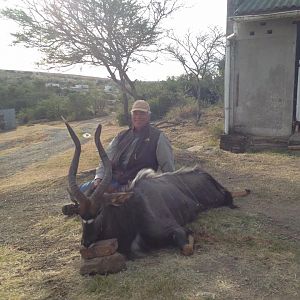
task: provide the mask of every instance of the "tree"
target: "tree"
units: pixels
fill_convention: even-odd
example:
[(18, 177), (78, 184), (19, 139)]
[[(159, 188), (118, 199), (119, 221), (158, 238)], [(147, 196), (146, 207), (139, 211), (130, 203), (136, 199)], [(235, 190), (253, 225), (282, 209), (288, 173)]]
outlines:
[(85, 97), (88, 98), (90, 108), (94, 116), (100, 116), (105, 114), (104, 111), (107, 101), (108, 100), (114, 99), (115, 98), (111, 95), (101, 90), (94, 89), (90, 91)]
[(173, 77), (174, 78), (169, 78), (165, 81), (151, 82), (137, 82), (137, 89), (142, 98), (148, 99), (151, 110), (151, 119), (155, 120), (160, 118), (164, 116), (174, 105), (180, 105), (184, 100), (184, 96), (182, 87), (179, 81)]
[(179, 7), (177, 0), (128, 0), (47, 0), (43, 1), (31, 0), (23, 0), (24, 8), (18, 9), (8, 9), (2, 10), (2, 15), (17, 22), (20, 26), (20, 31), (14, 34), (16, 43), (21, 43), (28, 47), (37, 47), (44, 55), (43, 64), (66, 66), (82, 63), (105, 67), (109, 74), (110, 78), (116, 82), (123, 94), (124, 102), (124, 113), (128, 117), (128, 105), (127, 94), (137, 99), (135, 84), (129, 77), (128, 70), (133, 62), (143, 62), (150, 61), (149, 52), (154, 52), (158, 50), (159, 42), (165, 31), (161, 28), (162, 21)]
[(218, 76), (220, 68), (220, 62), (224, 58), (225, 52), (225, 34), (217, 27), (209, 27), (208, 32), (200, 33), (194, 36), (191, 32), (186, 33), (182, 39), (172, 34), (168, 35), (173, 42), (166, 49), (169, 54), (176, 60), (180, 62), (184, 69), (185, 73), (193, 87), (198, 106), (197, 118), (197, 122), (199, 122), (201, 114), (201, 102), (204, 97), (204, 91), (211, 80)]

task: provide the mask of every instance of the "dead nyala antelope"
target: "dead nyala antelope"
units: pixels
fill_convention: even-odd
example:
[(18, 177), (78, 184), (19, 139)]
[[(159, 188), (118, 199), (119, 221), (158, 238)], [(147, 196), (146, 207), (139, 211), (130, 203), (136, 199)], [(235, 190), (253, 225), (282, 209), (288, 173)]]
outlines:
[(159, 174), (150, 169), (144, 169), (140, 171), (132, 182), (127, 192), (107, 193), (112, 177), (112, 165), (100, 141), (101, 125), (99, 125), (95, 133), (95, 143), (104, 166), (105, 171), (104, 178), (90, 196), (85, 195), (80, 189), (76, 182), (76, 177), (81, 149), (80, 141), (69, 124), (65, 122), (71, 137), (75, 145), (75, 151), (68, 175), (70, 192), (78, 204), (78, 213), (82, 220), (83, 231), (82, 240), (82, 245), (88, 248), (97, 241), (115, 238), (118, 240), (118, 251), (128, 256), (140, 253), (143, 249), (156, 245), (171, 243), (177, 246), (184, 255), (191, 255), (193, 251), (193, 245), (189, 230), (185, 229), (185, 225), (195, 220), (200, 212), (213, 208), (225, 206), (236, 208), (233, 202), (233, 197), (240, 197), (249, 194), (249, 190), (236, 193), (231, 193), (206, 172), (198, 166), (191, 168), (182, 168), (174, 172)]

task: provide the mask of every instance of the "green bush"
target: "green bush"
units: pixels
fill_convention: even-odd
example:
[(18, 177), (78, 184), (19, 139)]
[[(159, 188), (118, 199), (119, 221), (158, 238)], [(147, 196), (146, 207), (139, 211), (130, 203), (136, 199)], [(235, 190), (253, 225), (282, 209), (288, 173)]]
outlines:
[(119, 112), (117, 115), (117, 121), (119, 126), (122, 126), (129, 125), (129, 120), (128, 120), (123, 112)]
[(158, 98), (153, 98), (155, 99), (150, 99), (149, 103), (151, 112), (151, 119), (153, 120), (160, 119), (158, 118), (162, 115), (161, 112), (159, 100)]
[(197, 116), (197, 102), (196, 104), (193, 98), (187, 98), (184, 104), (182, 104), (178, 106), (176, 106), (170, 109), (166, 115), (166, 118), (175, 120), (176, 119), (181, 119), (185, 120), (190, 119), (196, 120)]
[(64, 116), (70, 120), (80, 120), (88, 118), (93, 115), (88, 106), (85, 100), (85, 98), (81, 98), (80, 94), (76, 95), (76, 94), (71, 97), (65, 96), (61, 96), (53, 95), (46, 99), (40, 100), (36, 105), (27, 108), (23, 108), (17, 115), (18, 121), (21, 123), (27, 123), (34, 120), (39, 120), (43, 119), (52, 120), (59, 120), (62, 114)]
[(170, 78), (166, 81), (154, 82), (138, 82), (137, 87), (138, 92), (141, 97), (142, 98), (148, 101), (151, 111), (151, 119), (154, 120), (164, 117), (169, 110), (172, 106), (180, 104), (184, 100), (184, 96), (182, 88), (175, 79)]
[(65, 102), (65, 107), (71, 120), (82, 120), (92, 116), (92, 112), (89, 109), (89, 100), (87, 96), (85, 94), (81, 93), (73, 92), (75, 93), (69, 93), (68, 98)]
[(33, 109), (29, 108), (26, 108), (22, 109), (18, 114), (17, 112), (17, 116), (18, 124), (26, 124), (31, 120), (33, 119)]

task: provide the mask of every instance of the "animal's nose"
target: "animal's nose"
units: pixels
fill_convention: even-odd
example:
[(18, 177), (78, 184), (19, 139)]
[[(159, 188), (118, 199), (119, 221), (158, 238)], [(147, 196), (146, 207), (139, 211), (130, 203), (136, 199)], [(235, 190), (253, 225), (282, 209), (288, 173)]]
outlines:
[(85, 248), (89, 248), (89, 246), (93, 243), (91, 241), (87, 240), (82, 240), (81, 243)]

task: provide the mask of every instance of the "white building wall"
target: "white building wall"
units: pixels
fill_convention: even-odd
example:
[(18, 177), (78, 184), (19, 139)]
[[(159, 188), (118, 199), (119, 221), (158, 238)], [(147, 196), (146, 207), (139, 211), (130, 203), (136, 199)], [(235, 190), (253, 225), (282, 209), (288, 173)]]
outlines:
[(241, 23), (237, 24), (237, 36), (234, 59), (234, 68), (232, 72), (232, 82), (230, 100), (233, 113), (231, 123), (231, 131), (247, 134), (251, 134), (259, 136), (287, 136), (291, 134), (292, 128), (295, 71), (296, 25), (290, 20), (271, 20), (264, 22), (257, 22)]

